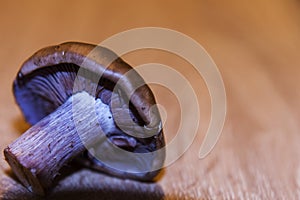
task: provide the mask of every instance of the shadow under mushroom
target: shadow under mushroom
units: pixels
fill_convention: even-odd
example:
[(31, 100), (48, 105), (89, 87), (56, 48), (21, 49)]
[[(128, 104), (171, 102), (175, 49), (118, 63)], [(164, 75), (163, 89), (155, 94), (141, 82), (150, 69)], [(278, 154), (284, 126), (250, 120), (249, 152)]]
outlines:
[(126, 179), (121, 179), (113, 177), (103, 174), (89, 170), (85, 169), (71, 175), (67, 177), (63, 180), (51, 191), (47, 197), (47, 199), (142, 199), (163, 199), (164, 193), (161, 187), (156, 183), (147, 183)]
[(86, 169), (75, 171), (73, 174), (63, 175), (64, 178), (59, 181), (58, 185), (54, 188), (44, 197), (37, 196), (30, 192), (23, 186), (13, 179), (13, 175), (8, 172), (5, 172), (9, 175), (1, 179), (0, 183), (5, 189), (2, 194), (4, 199), (65, 199), (92, 199), (141, 199), (151, 199), (158, 200), (164, 198), (164, 193), (160, 185), (156, 183), (147, 183), (126, 179), (121, 179), (97, 172)]

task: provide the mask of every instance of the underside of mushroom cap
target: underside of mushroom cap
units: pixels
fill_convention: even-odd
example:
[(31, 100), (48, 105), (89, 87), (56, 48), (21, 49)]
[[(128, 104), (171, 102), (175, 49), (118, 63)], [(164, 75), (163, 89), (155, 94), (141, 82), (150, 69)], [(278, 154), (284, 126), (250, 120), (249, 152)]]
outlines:
[[(111, 90), (109, 90), (110, 84), (108, 80), (104, 81), (104, 79), (100, 80), (102, 84), (96, 82), (97, 77), (92, 72), (85, 70), (84, 76), (77, 75), (80, 67), (72, 63), (61, 63), (55, 65), (37, 69), (29, 74), (25, 75), (21, 75), (20, 72), (14, 83), (13, 88), (16, 101), (21, 109), (27, 122), (33, 125), (35, 124), (43, 118), (51, 113), (55, 110), (74, 94), (81, 91), (85, 91), (87, 92), (96, 98), (101, 97), (107, 105), (110, 102)], [(75, 80), (76, 80), (79, 87), (75, 87), (74, 84)]]

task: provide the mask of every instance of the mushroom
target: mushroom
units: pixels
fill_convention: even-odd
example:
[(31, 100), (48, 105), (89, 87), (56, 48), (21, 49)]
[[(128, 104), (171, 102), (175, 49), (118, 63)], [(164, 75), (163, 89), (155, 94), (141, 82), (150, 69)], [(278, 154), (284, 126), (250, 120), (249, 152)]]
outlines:
[[(130, 178), (145, 181), (150, 181), (157, 175), (165, 159), (163, 132), (161, 128), (161, 121), (153, 93), (138, 73), (114, 53), (106, 48), (89, 44), (74, 42), (68, 42), (55, 46), (47, 47), (40, 50), (24, 62), (13, 84), (15, 99), (21, 110), (27, 122), (33, 126), (8, 146), (4, 151), (5, 158), (20, 181), (26, 188), (35, 193), (42, 195), (53, 186), (55, 178), (59, 175), (61, 168), (74, 159), (86, 166), (123, 178)], [(130, 72), (130, 76), (124, 75)]]

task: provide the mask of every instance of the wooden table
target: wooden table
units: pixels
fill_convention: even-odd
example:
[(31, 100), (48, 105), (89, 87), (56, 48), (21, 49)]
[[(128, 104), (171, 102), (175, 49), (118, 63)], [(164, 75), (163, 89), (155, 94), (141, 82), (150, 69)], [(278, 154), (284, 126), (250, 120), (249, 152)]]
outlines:
[[(192, 145), (181, 158), (166, 168), (158, 181), (152, 184), (114, 178), (86, 169), (80, 169), (61, 180), (48, 199), (97, 199), (101, 198), (124, 199), (129, 198), (164, 199), (300, 199), (300, 141), (299, 132), (300, 108), (300, 87), (298, 83), (300, 76), (300, 61), (299, 57), (300, 45), (300, 5), (298, 1), (286, 0), (223, 1), (156, 1), (134, 1), (126, 2), (90, 1), (82, 2), (74, 1), (0, 1), (0, 62), (1, 75), (0, 82), (1, 111), (0, 115), (1, 151), (28, 128), (14, 101), (12, 93), (12, 82), (22, 62), (35, 51), (43, 47), (67, 41), (83, 41), (97, 44), (112, 35), (133, 28), (151, 26), (165, 27), (179, 31), (193, 38), (206, 49), (218, 66), (224, 80), (227, 96), (227, 117), (221, 137), (213, 151), (203, 160), (198, 159), (199, 148), (210, 119), (210, 99), (203, 80), (191, 71), (187, 63), (173, 55), (163, 52), (153, 50), (133, 52), (123, 56), (132, 66), (152, 62), (164, 63), (185, 74), (195, 87), (201, 110), (200, 130)], [(2, 156), (0, 163), (0, 198), (5, 199), (29, 199), (36, 198), (20, 185), (16, 180)], [(165, 129), (167, 141), (172, 139), (178, 128), (178, 112), (172, 108), (175, 104), (166, 93), (160, 93), (157, 98), (170, 111)]]

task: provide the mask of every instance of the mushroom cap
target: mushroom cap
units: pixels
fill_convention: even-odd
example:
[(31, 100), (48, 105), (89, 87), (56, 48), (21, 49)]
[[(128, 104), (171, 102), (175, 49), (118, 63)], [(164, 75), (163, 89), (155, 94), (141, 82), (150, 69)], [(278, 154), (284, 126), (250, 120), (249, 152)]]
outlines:
[[(114, 53), (106, 48), (90, 44), (75, 42), (67, 42), (59, 45), (47, 47), (38, 51), (24, 62), (13, 84), (13, 88), (15, 99), (28, 123), (33, 125), (49, 114), (53, 112), (71, 96), (75, 93), (83, 90), (100, 99), (111, 107), (117, 107), (117, 111), (113, 114), (114, 118), (123, 124), (127, 131), (137, 132), (141, 131), (143, 135), (148, 133), (142, 130), (149, 130), (150, 133), (156, 133), (137, 140), (147, 146), (152, 146), (146, 149), (151, 152), (161, 148), (165, 145), (159, 112), (155, 106), (155, 99), (151, 89), (147, 86), (142, 78), (131, 66), (126, 63)], [(127, 108), (117, 103), (120, 101), (111, 101), (116, 98), (119, 99), (129, 98), (131, 107), (127, 107), (131, 117), (139, 126), (126, 126), (127, 119), (122, 118), (122, 111)], [(119, 93), (112, 98), (115, 86), (117, 85)], [(95, 159), (87, 158), (96, 165), (99, 163)], [(151, 180), (156, 174), (156, 172), (146, 178)], [(77, 77), (80, 84), (73, 85)], [(123, 76), (130, 71), (130, 78)], [(103, 163), (100, 168), (95, 168), (99, 170), (103, 169)], [(114, 170), (113, 175), (119, 175)], [(104, 167), (106, 172), (111, 171)], [(136, 177), (129, 175), (130, 179)], [(164, 155), (159, 159), (164, 160)], [(119, 80), (120, 84), (116, 85)]]

